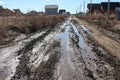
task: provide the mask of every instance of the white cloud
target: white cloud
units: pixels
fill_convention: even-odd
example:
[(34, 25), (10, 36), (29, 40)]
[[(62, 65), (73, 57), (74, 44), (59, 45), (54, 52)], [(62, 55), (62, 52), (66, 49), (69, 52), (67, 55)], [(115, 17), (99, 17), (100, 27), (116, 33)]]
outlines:
[(4, 2), (0, 0), (0, 5), (4, 4)]

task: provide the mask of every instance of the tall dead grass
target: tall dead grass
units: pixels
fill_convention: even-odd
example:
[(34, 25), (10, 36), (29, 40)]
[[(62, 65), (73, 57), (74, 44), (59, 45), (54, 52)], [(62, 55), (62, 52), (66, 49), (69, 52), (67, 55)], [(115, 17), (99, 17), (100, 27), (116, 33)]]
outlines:
[(46, 15), (38, 16), (29, 16), (25, 15), (27, 16), (15, 17), (0, 17), (0, 45), (3, 44), (9, 43), (11, 41), (18, 35), (21, 33), (24, 34), (28, 35), (27, 34), (33, 33), (37, 31), (41, 31), (45, 29), (50, 29), (54, 28), (57, 24), (65, 20), (65, 17), (62, 15), (56, 15), (44, 16)]

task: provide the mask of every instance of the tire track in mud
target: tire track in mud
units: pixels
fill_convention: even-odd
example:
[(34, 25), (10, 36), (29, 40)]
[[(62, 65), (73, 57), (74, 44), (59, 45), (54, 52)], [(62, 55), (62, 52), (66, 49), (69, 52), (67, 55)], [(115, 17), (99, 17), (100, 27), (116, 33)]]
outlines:
[[(75, 56), (77, 59), (77, 63), (75, 64), (78, 64), (78, 68), (80, 68), (82, 70), (84, 78), (79, 78), (82, 80), (96, 80), (94, 76), (93, 77), (93, 72), (88, 68), (85, 59), (84, 61), (83, 53), (82, 49), (86, 46), (85, 43), (86, 45), (84, 38), (83, 39), (83, 34), (79, 34), (79, 33), (76, 26), (75, 27), (73, 23), (71, 23), (71, 27), (72, 25), (71, 30), (72, 35), (70, 35), (71, 39), (70, 37), (71, 41), (71, 43), (72, 43), (75, 55)], [(85, 52), (84, 54), (86, 54)]]
[[(18, 55), (22, 55), (20, 59), (19, 57), (20, 61), (20, 64), (17, 66), (15, 75), (13, 77), (11, 80), (39, 80), (43, 77), (39, 77), (38, 74), (34, 74), (39, 72), (36, 70), (39, 70), (40, 67), (41, 69), (41, 66), (44, 67), (47, 65), (42, 65), (38, 64), (40, 65), (35, 71), (31, 71), (31, 68), (27, 65), (29, 64), (30, 56), (27, 55), (30, 55), (30, 51), (34, 48), (34, 44), (35, 46), (37, 42), (40, 42), (41, 44), (42, 39), (43, 41), (45, 37), (53, 31), (56, 31), (54, 30), (48, 30), (48, 31), (41, 36), (40, 36), (37, 38), (33, 40), (29, 43), (22, 49), (18, 52)], [(55, 64), (51, 64), (49, 63), (54, 59), (50, 59), (53, 57), (51, 55), (56, 55), (52, 49), (51, 48), (51, 52), (53, 51), (54, 54), (51, 53), (49, 60), (51, 61), (49, 62), (48, 60), (48, 62), (46, 61), (44, 62), (43, 60), (42, 64), (47, 64), (48, 66), (53, 65)], [(48, 49), (46, 53), (48, 54), (48, 52), (50, 49)], [(48, 72), (51, 74), (52, 74), (52, 71)], [(47, 76), (42, 76), (45, 78), (46, 77), (47, 79)], [(38, 78), (34, 77), (37, 76), (38, 76)], [(46, 68), (49, 69), (49, 67)], [(41, 73), (43, 72), (41, 71), (40, 71)], [(44, 71), (43, 75), (45, 73)], [(52, 44), (47, 44), (50, 45)], [(48, 45), (44, 46), (45, 47)], [(54, 60), (53, 62), (55, 63)], [(45, 53), (44, 55), (46, 55)], [(59, 53), (59, 50), (58, 51)], [(47, 71), (46, 72), (47, 74)]]
[[(86, 29), (79, 24), (73, 22), (72, 19), (70, 19), (64, 23), (62, 27), (60, 25), (62, 33), (61, 31), (60, 33), (57, 32), (61, 30), (59, 29), (53, 29), (48, 31), (42, 35), (28, 43), (25, 47), (18, 52), (18, 55), (23, 55), (18, 59), (20, 59), (20, 63), (17, 68), (16, 71), (16, 73), (11, 80), (119, 80), (120, 66), (120, 60), (117, 59), (117, 58), (110, 54), (102, 47), (98, 45), (95, 41), (90, 35)], [(60, 34), (60, 39), (59, 41), (58, 36), (56, 40), (56, 35), (59, 34)]]
[[(69, 19), (67, 23), (66, 21), (66, 25), (62, 27), (64, 28), (63, 32), (60, 33), (57, 38), (61, 38), (60, 39), (63, 44), (62, 43), (62, 48), (63, 50), (61, 52), (62, 56), (61, 57), (60, 62), (58, 62), (57, 69), (55, 71), (56, 76), (55, 74), (56, 79), (54, 80), (90, 80), (91, 78), (90, 79), (89, 75), (91, 76), (92, 74), (88, 72), (87, 69), (85, 73), (86, 66), (83, 60), (83, 58), (81, 54), (81, 50), (79, 46), (81, 46), (77, 43), (79, 43), (79, 37), (80, 36), (76, 35), (75, 31), (74, 31), (72, 26), (73, 26)], [(92, 75), (92, 79), (95, 79), (94, 78)]]
[[(60, 51), (56, 50), (58, 51), (54, 51), (48, 60), (49, 61), (44, 62), (43, 61), (37, 69), (36, 68), (35, 77), (34, 76), (33, 80), (52, 80), (55, 78), (53, 76), (54, 72), (53, 71), (55, 68), (56, 63), (59, 61), (60, 55)], [(51, 54), (51, 51), (50, 52)]]
[[(90, 39), (89, 44), (90, 44), (94, 46), (92, 50), (97, 54), (95, 54), (101, 61), (102, 59), (104, 65), (104, 63), (108, 63), (112, 68), (112, 71), (110, 72), (107, 71), (106, 74), (108, 75), (112, 74), (114, 78), (115, 79), (110, 79), (113, 80), (119, 80), (120, 78), (120, 60), (118, 59), (119, 58), (111, 54), (111, 52), (106, 50), (102, 45), (98, 44), (99, 43), (95, 41), (92, 37), (88, 37), (89, 41)], [(105, 54), (101, 49), (102, 46), (103, 50), (107, 51), (106, 52)], [(101, 73), (99, 74), (102, 74), (99, 70), (97, 71)], [(92, 42), (91, 43), (91, 41), (92, 41)], [(93, 42), (94, 42), (94, 43), (93, 44)]]
[(18, 55), (22, 55), (20, 59), (19, 57), (20, 62), (16, 69), (16, 73), (15, 74), (11, 80), (13, 80), (20, 79), (20, 75), (21, 76), (29, 75), (28, 76), (30, 75), (30, 70), (27, 65), (29, 60), (29, 58), (26, 53), (33, 48), (33, 45), (38, 41), (43, 39), (41, 38), (43, 38), (48, 34), (50, 33), (50, 29), (48, 32), (49, 33), (44, 33), (43, 35), (33, 40), (29, 43), (27, 45), (26, 44), (24, 48), (19, 51), (18, 50)]

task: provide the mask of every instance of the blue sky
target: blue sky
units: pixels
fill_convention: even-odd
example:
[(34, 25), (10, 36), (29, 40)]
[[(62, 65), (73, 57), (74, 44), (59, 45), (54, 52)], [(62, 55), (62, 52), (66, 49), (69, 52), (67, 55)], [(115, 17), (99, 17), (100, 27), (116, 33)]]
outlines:
[[(65, 9), (70, 12), (72, 13), (76, 13), (76, 9), (79, 10), (80, 10), (80, 4), (81, 6), (81, 11), (85, 10), (84, 9), (83, 4), (84, 6), (84, 1), (85, 1), (86, 6), (88, 2), (89, 4), (90, 0), (4, 0), (0, 0), (0, 5), (1, 5), (6, 8), (13, 9), (17, 9), (18, 8), (23, 12), (25, 13), (32, 10), (40, 11), (44, 11), (44, 6), (46, 5), (53, 4), (57, 4), (59, 7), (59, 9)], [(96, 3), (108, 1), (109, 0), (92, 0), (93, 3)], [(120, 1), (118, 0), (110, 0), (113, 1)]]

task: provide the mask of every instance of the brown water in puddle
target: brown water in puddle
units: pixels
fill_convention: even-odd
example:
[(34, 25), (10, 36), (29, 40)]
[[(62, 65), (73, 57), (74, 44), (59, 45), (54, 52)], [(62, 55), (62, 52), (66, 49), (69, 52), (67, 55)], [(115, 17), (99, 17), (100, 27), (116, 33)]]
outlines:
[(68, 20), (63, 26), (62, 28), (65, 28), (65, 31), (61, 33), (58, 33), (56, 37), (57, 39), (61, 40), (61, 45), (62, 47), (61, 54), (62, 52), (60, 62), (58, 64), (57, 68), (58, 68), (56, 73), (57, 75), (57, 79), (60, 80), (80, 80), (80, 79), (84, 80), (83, 76), (77, 65), (75, 65), (74, 61), (76, 61), (75, 53), (74, 52), (70, 46), (69, 36), (69, 32), (70, 28), (71, 28), (70, 23)]
[[(96, 65), (92, 60), (92, 59), (97, 59), (93, 52), (91, 47), (89, 46), (88, 46), (83, 37), (79, 32), (77, 28), (71, 23), (71, 25), (73, 29), (77, 36), (79, 36), (79, 40), (78, 44), (79, 42), (79, 46), (81, 49), (81, 53), (86, 66), (86, 67), (92, 71), (95, 71), (97, 67)], [(84, 27), (85, 30), (89, 30), (85, 28), (86, 27), (81, 26), (82, 31)], [(90, 60), (90, 59), (91, 59), (91, 60)]]
[(90, 61), (90, 57), (92, 59), (97, 59), (92, 51), (91, 47), (88, 46), (85, 41), (82, 35), (80, 34), (79, 33), (78, 29), (69, 21), (68, 21), (61, 27), (66, 29), (63, 31), (65, 32), (61, 32), (57, 34), (56, 38), (60, 40), (62, 44), (61, 47), (62, 45), (62, 49), (61, 53), (62, 53), (60, 61), (58, 66), (57, 75), (58, 80), (81, 80), (79, 79), (84, 80), (86, 79), (83, 77), (82, 70), (79, 70), (79, 69), (75, 62), (77, 62), (74, 51), (73, 52), (72, 47), (70, 47), (69, 35), (70, 33), (70, 28), (74, 28), (73, 29), (77, 36), (79, 36), (79, 43), (78, 41), (79, 46), (81, 49), (81, 53), (84, 61), (87, 68), (94, 72), (95, 71), (97, 67), (95, 63), (91, 60)]
[[(85, 72), (84, 74), (84, 69), (86, 68), (82, 67), (82, 68), (78, 66), (85, 66), (88, 71), (89, 69), (92, 73), (90, 74), (93, 75), (96, 79), (100, 80), (101, 79), (98, 73), (96, 73), (96, 70), (100, 69), (99, 68), (97, 64), (96, 64), (98, 60), (100, 62), (98, 58), (97, 58), (95, 54), (92, 50), (93, 47), (89, 45), (89, 47), (83, 36), (83, 35), (81, 34), (85, 32), (80, 33), (77, 28), (77, 26), (75, 26), (69, 21), (68, 21), (62, 26), (62, 30), (64, 27), (64, 31), (59, 33), (56, 35), (56, 39), (60, 40), (61, 42), (61, 58), (59, 62), (58, 61), (57, 69), (55, 71), (55, 78), (58, 80), (85, 80), (88, 78), (84, 77), (89, 73)], [(73, 46), (69, 45), (71, 44), (71, 37), (69, 37), (76, 34), (77, 35), (79, 40), (78, 41), (80, 52), (77, 53), (78, 55), (82, 56), (82, 59), (77, 59), (76, 53), (77, 52), (73, 52), (76, 50), (73, 50)], [(80, 61), (78, 63), (78, 60), (82, 60), (83, 62), (79, 63)], [(74, 33), (71, 32), (71, 27), (72, 29)], [(82, 31), (83, 31), (82, 27), (81, 30)], [(86, 35), (85, 33), (84, 35)]]

